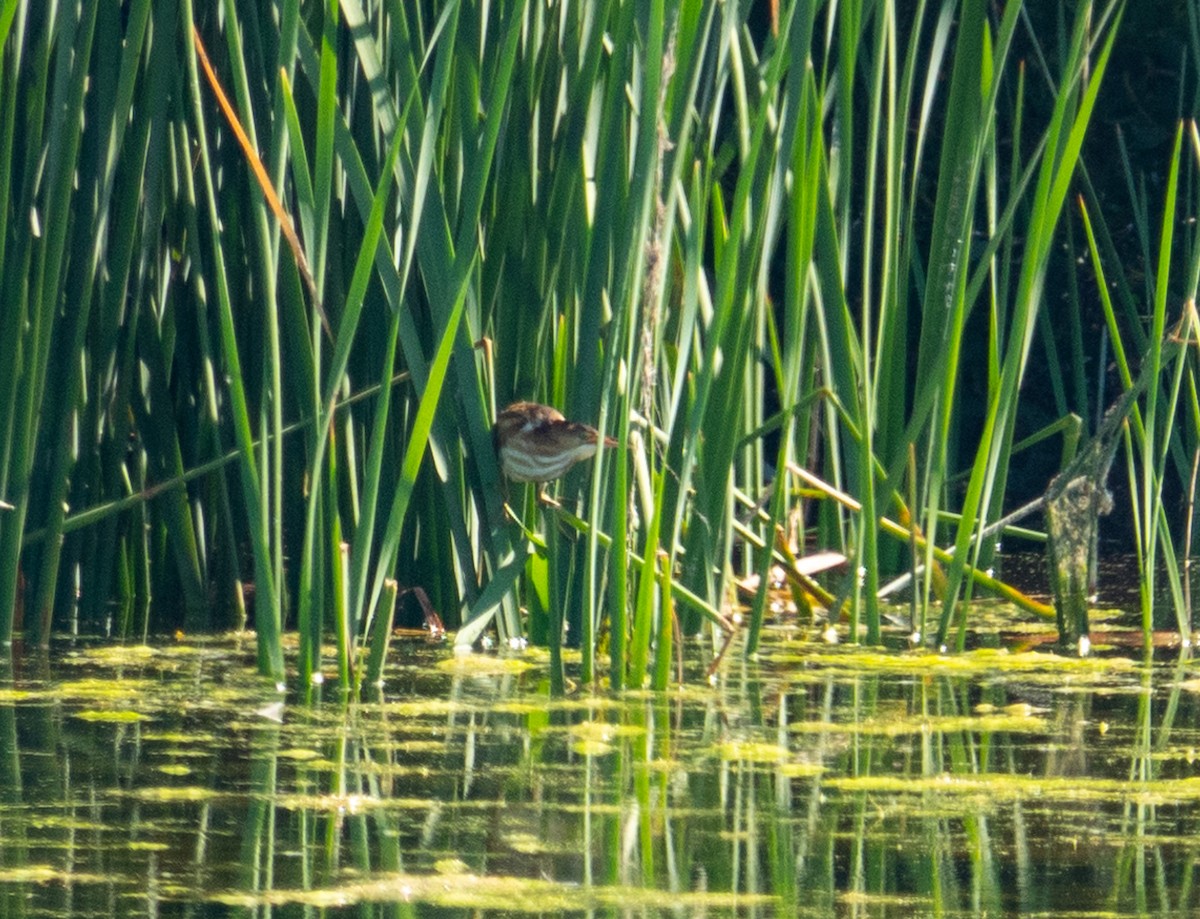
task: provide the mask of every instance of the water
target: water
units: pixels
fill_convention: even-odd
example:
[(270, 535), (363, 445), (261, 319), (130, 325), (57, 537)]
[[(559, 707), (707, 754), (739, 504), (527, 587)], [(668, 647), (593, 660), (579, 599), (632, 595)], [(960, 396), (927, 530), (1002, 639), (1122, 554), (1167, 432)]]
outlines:
[(281, 697), (254, 675), (252, 640), (234, 637), (133, 649), (81, 644), (56, 646), (47, 657), (15, 652), (0, 683), (0, 916), (486, 916), (561, 913), (633, 916), (1168, 916), (1200, 906), (1194, 875), (1200, 842), (1196, 667), (1191, 662), (1141, 665), (1119, 655), (1072, 662), (1041, 652), (982, 650), (959, 656), (867, 652), (791, 642), (777, 635), (754, 666), (731, 652), (716, 680), (667, 693), (594, 694), (580, 689), (551, 702), (541, 657), (453, 659), (447, 647), (400, 645), (381, 696), (366, 702)]

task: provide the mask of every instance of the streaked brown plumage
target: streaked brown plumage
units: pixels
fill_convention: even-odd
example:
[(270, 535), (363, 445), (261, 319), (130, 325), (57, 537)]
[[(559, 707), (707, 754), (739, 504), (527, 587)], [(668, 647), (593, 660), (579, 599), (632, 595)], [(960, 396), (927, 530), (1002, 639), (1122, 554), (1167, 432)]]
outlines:
[[(533, 402), (517, 402), (510, 405), (499, 414), (493, 427), (493, 441), (501, 469), (510, 480), (524, 482), (546, 482), (560, 477), (575, 463), (594, 456), (601, 433), (587, 424), (569, 421), (556, 409)], [(619, 443), (611, 437), (604, 437), (605, 446), (616, 447)]]

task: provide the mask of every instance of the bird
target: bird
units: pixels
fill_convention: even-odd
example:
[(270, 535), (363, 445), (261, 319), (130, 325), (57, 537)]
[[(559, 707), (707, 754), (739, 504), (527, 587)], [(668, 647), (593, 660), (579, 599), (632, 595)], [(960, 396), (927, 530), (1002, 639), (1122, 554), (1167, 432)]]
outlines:
[[(584, 423), (569, 421), (556, 409), (536, 402), (520, 401), (509, 405), (497, 416), (493, 429), (493, 442), (500, 466), (505, 476), (512, 481), (544, 483), (560, 477), (575, 463), (595, 455), (602, 435), (597, 429)], [(605, 447), (618, 447), (618, 441), (607, 436), (602, 436)]]

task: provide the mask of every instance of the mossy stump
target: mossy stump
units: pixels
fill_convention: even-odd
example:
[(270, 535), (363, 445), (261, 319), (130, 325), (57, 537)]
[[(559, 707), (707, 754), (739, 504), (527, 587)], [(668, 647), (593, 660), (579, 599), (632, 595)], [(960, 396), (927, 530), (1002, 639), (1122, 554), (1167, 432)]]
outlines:
[(1113, 456), (1110, 452), (1103, 470), (1094, 470), (1098, 475), (1080, 474), (1070, 478), (1060, 474), (1051, 484), (1044, 510), (1048, 537), (1047, 555), (1054, 598), (1060, 642), (1065, 646), (1081, 650), (1081, 640), (1089, 635), (1088, 604), (1093, 582), (1092, 575), (1100, 517), (1112, 509), (1112, 500), (1104, 481)]
[(1044, 512), (1048, 534), (1047, 555), (1061, 644), (1085, 653), (1088, 646), (1080, 641), (1089, 635), (1088, 609), (1100, 517), (1112, 511), (1112, 501), (1106, 483), (1122, 430), (1138, 398), (1152, 385), (1156, 385), (1160, 371), (1177, 357), (1189, 339), (1184, 333), (1186, 323), (1195, 321), (1194, 303), (1190, 305), (1177, 324), (1163, 339), (1157, 360), (1150, 360), (1151, 350), (1143, 356), (1142, 367), (1136, 380), (1106, 411), (1095, 434), (1086, 445), (1050, 483), (1045, 495)]

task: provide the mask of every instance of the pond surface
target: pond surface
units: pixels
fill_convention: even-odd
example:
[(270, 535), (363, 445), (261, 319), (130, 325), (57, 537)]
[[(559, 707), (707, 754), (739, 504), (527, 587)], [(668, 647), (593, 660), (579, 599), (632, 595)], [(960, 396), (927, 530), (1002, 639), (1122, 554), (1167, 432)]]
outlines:
[(1195, 871), (1200, 846), (1199, 671), (1192, 662), (1144, 665), (1119, 657), (1066, 660), (1045, 652), (982, 650), (956, 656), (833, 648), (781, 639), (753, 666), (731, 651), (714, 681), (663, 694), (575, 692), (551, 701), (540, 655), (454, 657), (448, 647), (405, 643), (395, 648), (386, 686), (371, 702), (342, 702), (330, 686), (312, 702), (278, 694), (254, 675), (252, 637), (227, 637), (151, 647), (63, 644), (43, 655), (14, 651), (0, 678), (0, 916), (487, 916), (561, 913), (632, 916), (1168, 916), (1200, 907)]

